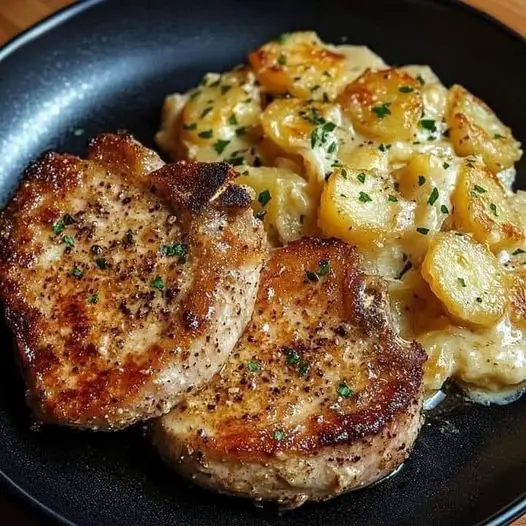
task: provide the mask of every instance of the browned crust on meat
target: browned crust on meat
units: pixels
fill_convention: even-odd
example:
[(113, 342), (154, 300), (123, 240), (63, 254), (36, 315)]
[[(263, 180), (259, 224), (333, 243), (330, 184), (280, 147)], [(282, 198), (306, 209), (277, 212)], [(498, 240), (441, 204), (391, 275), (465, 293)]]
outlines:
[[(179, 226), (180, 241), (191, 247), (189, 261), (183, 265), (176, 258), (160, 260), (159, 245), (173, 242), (175, 216), (170, 216), (172, 194), (155, 194), (147, 189), (171, 176), (166, 188), (174, 189), (190, 175), (208, 189), (223, 186), (233, 177), (224, 165), (208, 168), (202, 174), (203, 165), (179, 164), (165, 172), (161, 169), (150, 179), (145, 170), (158, 167), (162, 163), (155, 153), (143, 147), (128, 135), (102, 135), (90, 143), (90, 162), (68, 155), (48, 153), (29, 167), (17, 192), (0, 215), (0, 296), (4, 303), (7, 321), (14, 333), (27, 383), (29, 401), (40, 420), (90, 427), (115, 428), (168, 411), (167, 401), (149, 400), (148, 386), (170, 365), (179, 364), (181, 368), (189, 368), (198, 357), (188, 353), (193, 341), (209, 327), (217, 293), (224, 284), (228, 270), (252, 265), (260, 266), (266, 252), (262, 229), (254, 227), (241, 213), (251, 214), (242, 207), (221, 208), (214, 203), (206, 204), (205, 199), (211, 193), (186, 184), (184, 198), (200, 208)], [(144, 229), (130, 236), (120, 232), (103, 247), (108, 268), (101, 270), (89, 246), (99, 241), (93, 238), (93, 221), (83, 222), (83, 212), (75, 213), (66, 233), (74, 237), (75, 249), (65, 249), (57, 262), (47, 270), (35, 265), (46, 249), (57, 245), (62, 250), (61, 235), (53, 236), (53, 225), (70, 210), (72, 192), (78, 189), (77, 197), (89, 199), (98, 192), (104, 193), (112, 184), (124, 188), (115, 198), (122, 215), (110, 219), (108, 214), (101, 216), (101, 222), (115, 222), (115, 229), (139, 199), (151, 204), (150, 212), (158, 215), (165, 206), (168, 215), (165, 224), (144, 225)], [(119, 345), (125, 346), (129, 332), (145, 326), (150, 321), (161, 324), (163, 332), (138, 352), (119, 354)], [(112, 353), (106, 356), (97, 345), (104, 332), (107, 336)], [(165, 282), (162, 293), (149, 284), (162, 270)], [(71, 276), (71, 268), (78, 265), (84, 274), (81, 280)], [(186, 275), (192, 275), (192, 287), (186, 293), (182, 292)], [(95, 196), (87, 206), (96, 215), (100, 204)], [(99, 305), (91, 304), (86, 298), (99, 292)], [(102, 178), (101, 185), (92, 186), (93, 175)], [(45, 342), (50, 333), (55, 336), (54, 345)], [(48, 303), (50, 313), (45, 314), (43, 305)], [(107, 312), (107, 318), (100, 318), (100, 311)], [(222, 252), (216, 249), (217, 243), (226, 249)]]
[[(238, 175), (227, 163), (205, 163), (181, 161), (166, 166), (151, 174), (150, 180), (153, 186), (158, 193), (170, 200), (171, 204), (182, 210), (188, 209), (194, 212), (198, 211), (218, 197), (220, 205), (227, 201), (228, 207), (247, 208), (251, 203), (244, 197), (249, 195), (241, 187), (230, 184)], [(220, 192), (222, 196), (226, 191), (227, 196), (221, 197)]]
[[(204, 423), (211, 433), (194, 433), (188, 439), (189, 450), (202, 453), (205, 458), (225, 461), (231, 459), (260, 462), (279, 453), (309, 455), (323, 448), (348, 444), (379, 434), (399, 415), (414, 411), (421, 396), (423, 371), (422, 366), (426, 358), (423, 348), (416, 342), (409, 344), (396, 335), (390, 318), (385, 286), (379, 280), (363, 275), (355, 249), (337, 240), (302, 239), (274, 253), (263, 273), (253, 318), (223, 372), (214, 382), (176, 408), (166, 419), (201, 417), (200, 411), (208, 411)], [(351, 342), (367, 341), (369, 351), (355, 377), (348, 380), (361, 385), (351, 398), (338, 400), (338, 410), (330, 409), (334, 386), (326, 385), (324, 377), (330, 367), (326, 364), (313, 365), (304, 379), (299, 379), (295, 369), (287, 364), (285, 349), (292, 348), (315, 361), (319, 353), (332, 352), (332, 368), (344, 367), (342, 358), (338, 354), (338, 338), (351, 338)], [(259, 356), (263, 369), (260, 377), (255, 377), (236, 356), (236, 350), (257, 343), (258, 328), (263, 324), (294, 324), (288, 318), (290, 311), (299, 311), (313, 305), (322, 309), (312, 319), (307, 339), (286, 339), (295, 332), (284, 329), (284, 341), (279, 341), (274, 349), (267, 341)], [(309, 396), (313, 391), (321, 404), (319, 410), (296, 429), (287, 428), (287, 401)], [(304, 278), (306, 270), (314, 270), (324, 258), (330, 262), (331, 272), (315, 284)], [(320, 330), (333, 332), (334, 339), (319, 339)], [(363, 370), (374, 372), (376, 380), (363, 377)], [(233, 388), (239, 390), (238, 400), (229, 395)], [(276, 441), (275, 430), (283, 431), (283, 438)], [(251, 406), (242, 400), (250, 396)]]

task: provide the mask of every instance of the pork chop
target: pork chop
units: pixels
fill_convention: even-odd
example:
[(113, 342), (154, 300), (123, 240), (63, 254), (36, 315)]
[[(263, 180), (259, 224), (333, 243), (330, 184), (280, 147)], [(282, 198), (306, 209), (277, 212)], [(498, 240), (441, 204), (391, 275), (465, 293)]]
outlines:
[(70, 155), (47, 153), (29, 168), (20, 187), (0, 217), (0, 295), (4, 303), (7, 320), (14, 333), (27, 385), (27, 398), (39, 421), (96, 429), (115, 429), (168, 412), (182, 394), (209, 380), (224, 363), (249, 319), (255, 299), (260, 273), (267, 252), (265, 235), (260, 222), (252, 217), (249, 194), (231, 182), (236, 175), (227, 164), (177, 163), (165, 166), (158, 156), (125, 134), (101, 136), (91, 142), (87, 161)]
[(390, 319), (385, 287), (380, 280), (363, 275), (355, 250), (337, 240), (303, 239), (275, 251), (263, 272), (253, 316), (224, 368), (201, 391), (190, 394), (168, 414), (153, 422), (153, 439), (163, 458), (178, 471), (201, 485), (221, 492), (263, 500), (277, 500), (285, 507), (296, 507), (308, 500), (324, 500), (344, 492), (365, 486), (387, 475), (404, 462), (411, 449), (421, 425), (423, 363), (426, 357), (421, 345), (404, 341), (396, 334)]

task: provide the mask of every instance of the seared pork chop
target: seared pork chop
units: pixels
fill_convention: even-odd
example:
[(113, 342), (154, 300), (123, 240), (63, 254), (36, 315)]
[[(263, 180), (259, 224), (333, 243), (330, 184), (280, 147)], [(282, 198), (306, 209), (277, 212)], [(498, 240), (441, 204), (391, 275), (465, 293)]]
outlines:
[(117, 429), (167, 412), (185, 392), (208, 381), (224, 363), (250, 317), (266, 252), (266, 240), (261, 223), (252, 217), (249, 194), (230, 182), (236, 175), (227, 164), (177, 163), (165, 166), (158, 156), (126, 135), (103, 135), (91, 142), (88, 160), (49, 152), (29, 168), (20, 187), (0, 217), (0, 289), (8, 322), (16, 336), (21, 364), (26, 377), (29, 401), (40, 421), (97, 429)]
[(276, 500), (288, 507), (298, 506), (307, 500), (322, 500), (369, 484), (389, 474), (408, 457), (421, 423), (423, 363), (426, 355), (420, 344), (403, 341), (393, 330), (384, 285), (376, 279), (363, 275), (355, 250), (336, 240), (304, 239), (274, 251), (263, 273), (252, 319), (222, 371), (200, 391), (190, 394), (168, 414), (153, 423), (153, 439), (165, 461), (201, 485), (221, 492), (264, 500)]

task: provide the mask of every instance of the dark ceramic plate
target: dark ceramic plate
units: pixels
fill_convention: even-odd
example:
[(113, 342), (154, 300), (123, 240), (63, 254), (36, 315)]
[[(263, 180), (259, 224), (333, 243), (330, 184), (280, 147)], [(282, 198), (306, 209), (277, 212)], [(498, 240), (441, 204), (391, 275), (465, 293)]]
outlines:
[[(500, 25), (455, 2), (371, 0), (278, 1), (194, 0), (189, 2), (158, 0), (112, 0), (82, 2), (37, 26), (0, 51), (0, 200), (4, 201), (15, 185), (25, 164), (49, 147), (82, 154), (88, 138), (102, 131), (129, 129), (144, 143), (151, 145), (164, 95), (193, 86), (206, 71), (221, 71), (243, 61), (246, 53), (260, 43), (284, 31), (313, 28), (327, 41), (338, 42), (345, 36), (350, 42), (367, 44), (391, 63), (429, 63), (447, 85), (459, 81), (488, 102), (522, 141), (526, 143), (526, 47), (523, 41)], [(113, 434), (91, 434), (49, 427), (33, 433), (23, 399), (23, 387), (13, 362), (11, 335), (2, 328), (0, 366), (0, 469), (6, 482), (57, 521), (102, 525), (161, 524), (230, 526), (303, 524), (318, 525), (361, 524), (376, 525), (505, 523), (526, 509), (526, 399), (506, 407), (463, 406), (428, 419), (409, 461), (398, 475), (379, 485), (320, 504), (311, 504), (280, 517), (272, 509), (258, 510), (248, 502), (217, 496), (189, 486), (166, 470), (137, 430)], [(519, 186), (526, 187), (526, 163), (519, 170)]]

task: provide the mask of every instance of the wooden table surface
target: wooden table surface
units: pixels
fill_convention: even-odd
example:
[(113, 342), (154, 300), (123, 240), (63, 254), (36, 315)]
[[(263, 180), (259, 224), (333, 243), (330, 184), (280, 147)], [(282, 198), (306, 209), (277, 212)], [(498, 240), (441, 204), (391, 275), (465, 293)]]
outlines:
[[(57, 10), (73, 2), (73, 0), (0, 0), (0, 45), (21, 31)], [(492, 15), (512, 27), (517, 31), (526, 36), (526, 0), (465, 0), (470, 4)], [(5, 490), (0, 489), (0, 516), (2, 524), (17, 526), (33, 526), (38, 524), (38, 519), (23, 506), (17, 498), (5, 493)], [(526, 526), (526, 515), (515, 522), (513, 526)]]

